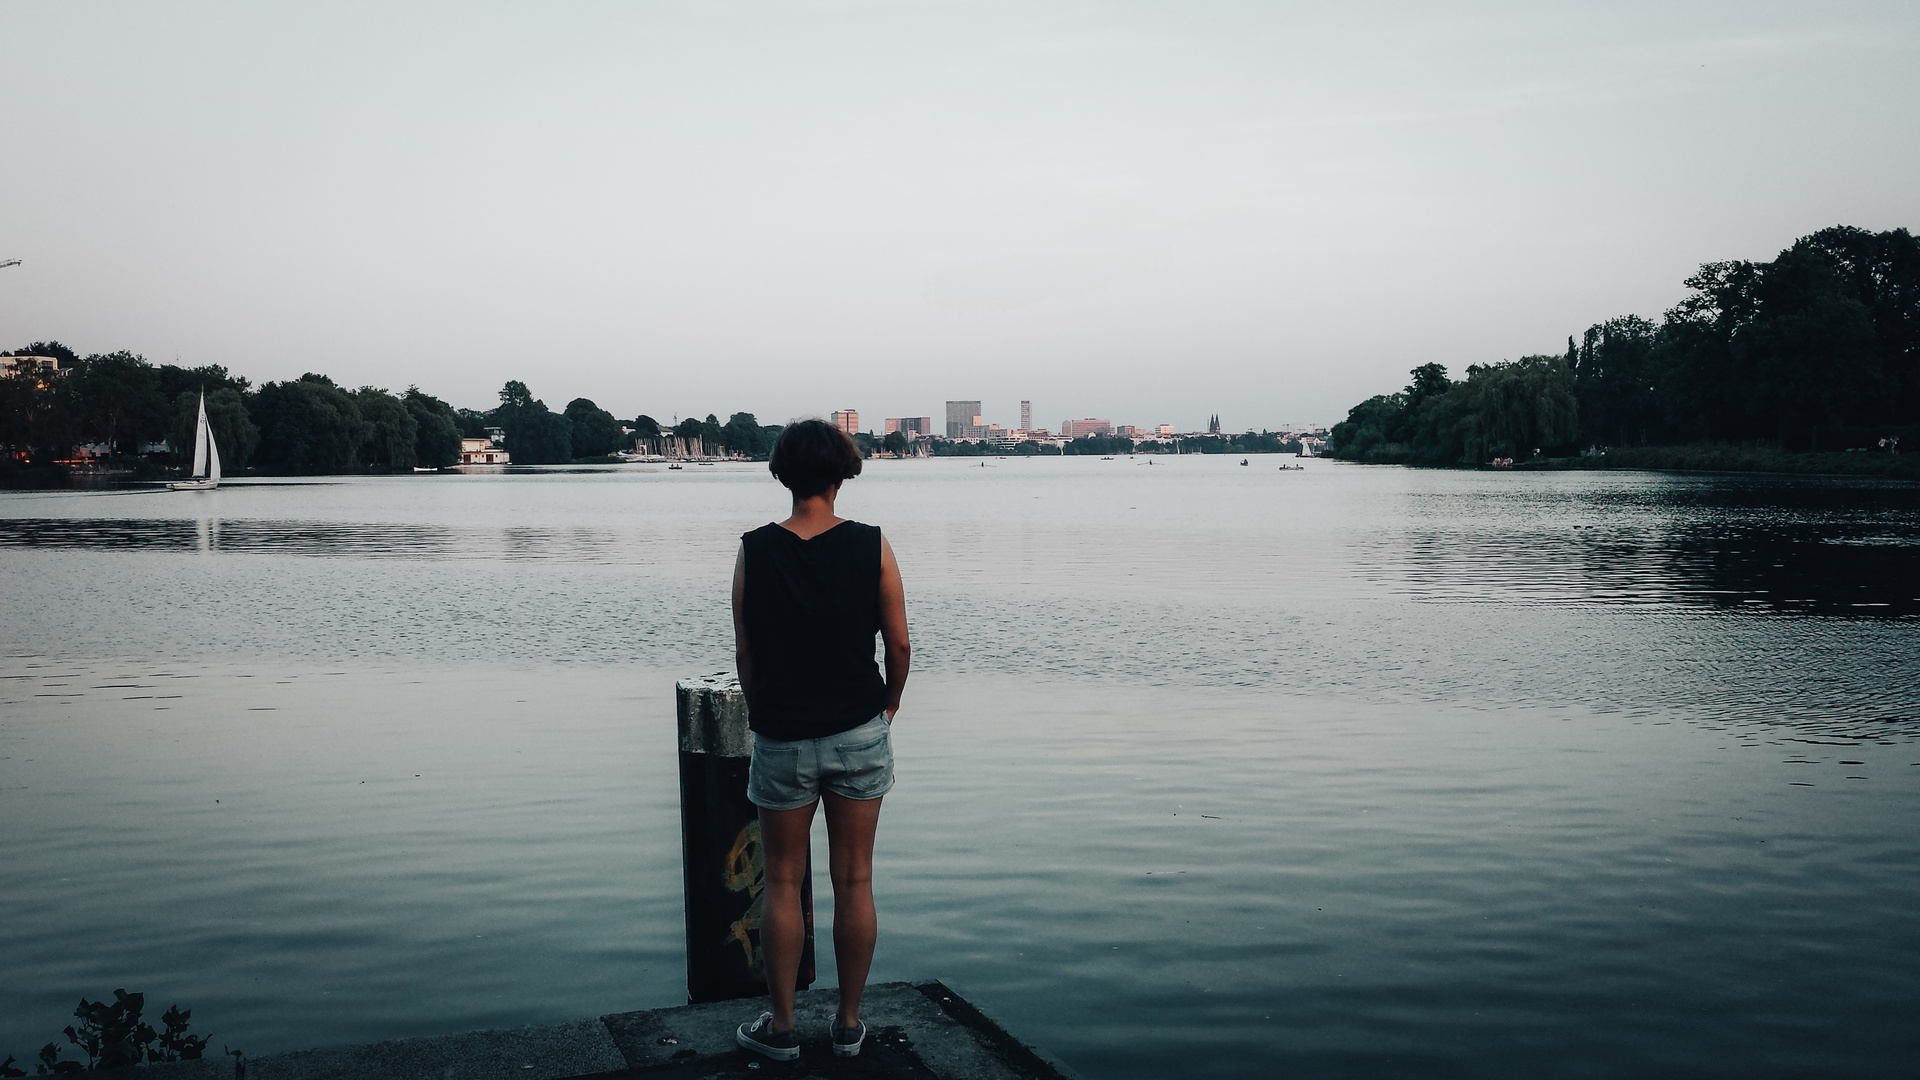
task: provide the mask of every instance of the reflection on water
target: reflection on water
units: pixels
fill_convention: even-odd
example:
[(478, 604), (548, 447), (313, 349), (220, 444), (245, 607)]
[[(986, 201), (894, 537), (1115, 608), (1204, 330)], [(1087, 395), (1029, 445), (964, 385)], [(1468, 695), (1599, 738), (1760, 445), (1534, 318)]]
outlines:
[(418, 523), (196, 518), (129, 519), (125, 518), (0, 518), (0, 547), (183, 550), (227, 553), (441, 560), (498, 560), (551, 559), (587, 563), (638, 562), (628, 545), (632, 540), (605, 528), (550, 529), (533, 526), (501, 528), (463, 527)]
[(1636, 536), (1576, 525), (1553, 533), (1521, 532), (1463, 537), (1455, 533), (1412, 535), (1376, 557), (1400, 572), (1408, 594), (1426, 600), (1583, 604), (1743, 606), (1807, 614), (1910, 618), (1920, 614), (1920, 539), (1892, 530), (1863, 533), (1844, 524), (1808, 525), (1703, 524), (1677, 526)]
[[(1314, 464), (1295, 474), (1202, 460), (875, 464), (843, 494), (843, 511), (886, 527), (907, 574), (917, 671), (897, 736), (902, 770), (880, 837), (881, 978), (954, 977), (1090, 1076), (1441, 1075), (1900, 1075), (1920, 1054), (1905, 1008), (1920, 992), (1920, 651), (1915, 646), (1920, 487), (1785, 479), (1451, 473)], [(564, 1018), (674, 1002), (683, 996), (670, 688), (674, 676), (726, 663), (726, 583), (736, 537), (785, 509), (761, 468), (718, 466), (688, 477), (615, 471), (229, 487), (194, 498), (0, 497), (0, 858), (0, 1055), (41, 1042), (79, 994), (129, 984), (194, 1004), (198, 1020), (254, 1051)]]
[[(1912, 618), (1920, 609), (1920, 488), (1895, 486), (1761, 484), (1733, 479), (1722, 486), (1659, 488), (1604, 499), (1540, 499), (1537, 492), (1456, 492), (1416, 496), (1392, 528), (1351, 536), (1352, 570), (1419, 600), (1515, 603), (1738, 607), (1827, 615)], [(551, 525), (257, 517), (0, 517), (0, 547), (115, 550), (136, 549), (438, 561), (552, 561), (579, 565), (646, 566), (661, 562), (659, 527), (642, 522)], [(1176, 585), (1183, 570), (1207, 577), (1216, 568), (1190, 565), (1197, 545), (1184, 545), (1176, 557), (1149, 562)], [(943, 528), (945, 545), (964, 559), (966, 549), (980, 546), (977, 525), (950, 523)], [(1246, 574), (1235, 575), (1244, 583), (1287, 588), (1298, 580)], [(1052, 559), (1053, 569), (1071, 575), (1076, 558)]]

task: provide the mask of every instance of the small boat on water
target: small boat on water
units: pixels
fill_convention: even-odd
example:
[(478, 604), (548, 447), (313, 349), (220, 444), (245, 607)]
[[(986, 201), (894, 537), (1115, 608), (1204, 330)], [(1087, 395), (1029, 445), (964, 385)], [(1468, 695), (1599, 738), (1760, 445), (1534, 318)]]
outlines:
[(668, 465), (668, 471), (677, 471), (682, 470), (682, 466), (678, 463), (673, 463)]
[(1249, 459), (1244, 458), (1239, 464), (1244, 467), (1249, 466)]
[(167, 484), (170, 490), (181, 491), (212, 490), (217, 488), (221, 477), (221, 468), (217, 445), (211, 432), (206, 412), (203, 392), (200, 398), (196, 430), (193, 468), (189, 479)]

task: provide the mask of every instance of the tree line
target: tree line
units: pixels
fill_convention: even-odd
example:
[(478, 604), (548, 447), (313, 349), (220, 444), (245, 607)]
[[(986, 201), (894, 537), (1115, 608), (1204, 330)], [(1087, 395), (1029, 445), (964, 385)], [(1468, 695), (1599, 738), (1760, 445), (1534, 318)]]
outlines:
[(164, 442), (175, 458), (191, 453), (201, 395), (226, 468), (236, 472), (249, 466), (287, 473), (372, 472), (444, 467), (459, 464), (463, 438), (489, 438), (496, 428), (515, 464), (552, 464), (607, 459), (611, 454), (668, 437), (702, 441), (709, 450), (764, 457), (781, 428), (762, 425), (749, 413), (735, 413), (723, 424), (713, 414), (665, 428), (646, 414), (624, 422), (586, 398), (575, 398), (558, 413), (533, 396), (524, 381), (508, 381), (492, 410), (457, 409), (412, 385), (399, 395), (373, 386), (349, 390), (318, 373), (254, 387), (222, 366), (157, 365), (127, 351), (81, 356), (58, 342), (37, 342), (3, 355), (52, 357), (61, 365), (53, 375), (21, 367), (0, 380), (0, 447), (11, 461), (46, 463), (65, 458), (76, 446), (101, 445), (109, 456), (139, 460), (143, 446)]
[(1572, 455), (1583, 449), (1749, 442), (1802, 452), (1868, 446), (1920, 424), (1920, 242), (1905, 229), (1876, 233), (1843, 225), (1804, 236), (1769, 262), (1709, 262), (1684, 281), (1687, 295), (1657, 322), (1633, 314), (1604, 321), (1569, 339), (1566, 352), (1471, 367), (1457, 382), (1436, 362), (1415, 367), (1404, 390), (1360, 402), (1330, 434), (1329, 453), (1350, 460), (1444, 465), (1481, 464), (1493, 459)]

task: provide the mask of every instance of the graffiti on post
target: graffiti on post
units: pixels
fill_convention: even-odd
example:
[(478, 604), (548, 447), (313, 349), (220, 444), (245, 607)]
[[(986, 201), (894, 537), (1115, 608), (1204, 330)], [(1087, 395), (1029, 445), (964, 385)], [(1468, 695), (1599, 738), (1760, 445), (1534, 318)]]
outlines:
[(729, 926), (727, 942), (738, 942), (749, 968), (757, 978), (765, 978), (763, 954), (758, 942), (765, 906), (765, 861), (759, 820), (752, 820), (742, 828), (729, 851), (725, 866), (725, 885), (731, 893), (747, 892), (751, 902), (742, 915)]

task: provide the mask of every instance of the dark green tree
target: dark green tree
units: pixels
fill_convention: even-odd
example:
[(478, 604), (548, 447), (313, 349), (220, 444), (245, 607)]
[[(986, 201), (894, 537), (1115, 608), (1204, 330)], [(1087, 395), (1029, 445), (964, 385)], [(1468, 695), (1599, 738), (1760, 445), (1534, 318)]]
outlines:
[(506, 383), (500, 394), (501, 405), (494, 414), (505, 435), (505, 445), (515, 465), (565, 464), (573, 459), (572, 425), (565, 416), (553, 413), (540, 400), (533, 398), (525, 383), (515, 380)]
[(168, 401), (161, 395), (157, 371), (143, 357), (124, 351), (89, 356), (55, 379), (56, 388), (69, 398), (81, 441), (105, 443), (112, 453), (137, 453), (141, 442), (164, 438), (171, 411)]
[(1574, 374), (1574, 387), (1579, 406), (1582, 441), (1610, 445), (1643, 444), (1658, 435), (1663, 420), (1655, 385), (1658, 377), (1654, 353), (1659, 330), (1651, 321), (1635, 316), (1624, 316), (1588, 328), (1577, 345), (1570, 337), (1567, 361)]
[(1328, 452), (1331, 456), (1357, 461), (1404, 461), (1404, 449), (1395, 443), (1393, 436), (1400, 428), (1405, 406), (1405, 394), (1373, 396), (1350, 409), (1346, 420), (1335, 425), (1329, 433)]
[(0, 449), (44, 463), (65, 455), (79, 441), (79, 424), (74, 401), (66, 386), (66, 376), (57, 374), (50, 376), (24, 368), (0, 378)]
[(1905, 229), (1876, 233), (1852, 227), (1833, 227), (1801, 238), (1789, 251), (1818, 256), (1838, 278), (1846, 292), (1860, 302), (1873, 325), (1879, 390), (1873, 403), (1864, 408), (1858, 422), (1912, 423), (1920, 419), (1920, 241)]
[(462, 438), (480, 439), (488, 437), (487, 427), (497, 426), (491, 413), (462, 408), (455, 411), (454, 415)]
[(419, 427), (407, 405), (399, 398), (385, 390), (371, 387), (363, 387), (352, 394), (367, 428), (359, 452), (361, 463), (374, 469), (397, 470), (413, 468), (417, 461), (416, 444)]
[(209, 365), (187, 368), (172, 364), (162, 364), (156, 369), (160, 390), (168, 402), (177, 402), (180, 394), (204, 390), (210, 393), (216, 389), (229, 388), (244, 396), (250, 388), (250, 382), (246, 378), (234, 376), (222, 365)]
[(571, 424), (572, 436), (572, 456), (576, 458), (600, 457), (612, 454), (620, 449), (624, 438), (620, 422), (610, 413), (600, 408), (589, 399), (575, 398), (567, 405), (564, 414)]
[(265, 383), (252, 397), (248, 408), (260, 432), (257, 461), (268, 467), (300, 473), (332, 473), (357, 471), (361, 446), (369, 430), (352, 395), (338, 388), (326, 376), (308, 373), (297, 380)]
[[(252, 459), (260, 439), (259, 429), (252, 420), (241, 392), (229, 386), (221, 386), (206, 393), (205, 400), (209, 424), (221, 459), (223, 472), (237, 473), (245, 469)], [(201, 394), (196, 391), (180, 391), (174, 402), (173, 415), (167, 440), (174, 454), (190, 462), (195, 443)]]
[(1733, 345), (1747, 376), (1747, 408), (1753, 433), (1799, 449), (1817, 449), (1817, 428), (1855, 422), (1872, 414), (1882, 384), (1871, 314), (1818, 251), (1794, 248), (1764, 268), (1754, 290), (1759, 312)]
[(41, 341), (30, 344), (3, 354), (9, 356), (27, 356), (50, 357), (59, 360), (61, 368), (69, 368), (78, 364), (80, 357), (74, 350), (57, 341)]
[(458, 464), (460, 460), (462, 428), (454, 411), (446, 402), (420, 391), (417, 386), (410, 386), (401, 399), (416, 424), (415, 457), (417, 465), (422, 467), (443, 468)]
[(760, 425), (753, 413), (735, 412), (721, 429), (721, 440), (730, 452), (749, 457), (760, 458), (768, 455), (779, 428)]
[(901, 432), (897, 430), (886, 434), (881, 444), (886, 451), (898, 456), (904, 457), (910, 447), (910, 440)]

